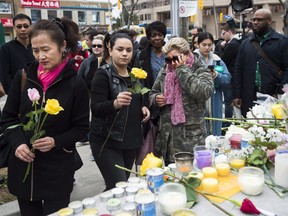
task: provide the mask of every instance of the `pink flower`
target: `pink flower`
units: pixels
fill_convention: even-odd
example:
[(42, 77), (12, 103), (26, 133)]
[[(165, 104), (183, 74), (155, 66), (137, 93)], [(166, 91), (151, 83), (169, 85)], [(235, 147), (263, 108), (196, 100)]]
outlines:
[(37, 89), (35, 88), (30, 88), (27, 90), (29, 99), (34, 103), (37, 103), (40, 98), (40, 95)]
[(249, 199), (245, 198), (243, 201), (241, 206), (240, 209), (243, 213), (252, 214), (259, 214), (261, 213), (254, 205)]

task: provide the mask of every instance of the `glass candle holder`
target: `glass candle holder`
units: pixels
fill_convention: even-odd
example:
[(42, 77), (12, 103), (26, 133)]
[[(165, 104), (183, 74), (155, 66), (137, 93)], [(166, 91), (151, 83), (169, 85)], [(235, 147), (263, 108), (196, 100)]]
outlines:
[(177, 171), (185, 175), (192, 171), (192, 168), (193, 154), (189, 152), (180, 152), (173, 155), (173, 156), (175, 160)]
[(238, 181), (239, 185), (242, 192), (248, 195), (256, 195), (260, 194), (263, 190), (264, 184), (264, 172), (262, 169), (255, 167), (244, 167), (240, 169), (239, 168)]
[(212, 166), (213, 156), (213, 152), (205, 147), (206, 146), (195, 146), (194, 149), (194, 160), (193, 165), (196, 170), (197, 171), (199, 171), (203, 169), (201, 168)]
[(230, 145), (232, 149), (241, 149), (241, 142), (242, 138), (241, 134), (233, 134), (230, 138)]
[(168, 183), (161, 186), (159, 191), (158, 202), (160, 208), (164, 214), (171, 215), (174, 211), (178, 209), (185, 208), (185, 207), (187, 200), (185, 188), (184, 186), (178, 183)]

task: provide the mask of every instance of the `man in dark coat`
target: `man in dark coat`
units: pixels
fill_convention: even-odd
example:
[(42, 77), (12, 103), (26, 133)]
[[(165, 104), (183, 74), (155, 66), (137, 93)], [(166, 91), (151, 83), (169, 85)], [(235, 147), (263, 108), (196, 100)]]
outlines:
[[(254, 14), (252, 19), (253, 32), (254, 34), (243, 41), (240, 46), (235, 66), (235, 70), (233, 75), (234, 87), (234, 97), (233, 104), (241, 109), (242, 115), (246, 116), (246, 114), (253, 105), (253, 103), (256, 99), (256, 93), (259, 92), (275, 96), (282, 93), (282, 86), (288, 82), (288, 41), (287, 36), (278, 33), (273, 29), (271, 28), (272, 20), (272, 14), (270, 10), (266, 9), (259, 9)], [(254, 41), (258, 42), (262, 49), (272, 61), (282, 69), (277, 71), (267, 62), (267, 60), (263, 59), (252, 42)]]
[(31, 45), (29, 39), (29, 35), (31, 23), (30, 17), (24, 14), (17, 14), (13, 19), (13, 25), (16, 35), (15, 39), (6, 43), (1, 46), (0, 53), (0, 80), (3, 86), (6, 93), (8, 94), (10, 87), (12, 81), (17, 71), (23, 68), (26, 63), (31, 63), (35, 61), (32, 51)]

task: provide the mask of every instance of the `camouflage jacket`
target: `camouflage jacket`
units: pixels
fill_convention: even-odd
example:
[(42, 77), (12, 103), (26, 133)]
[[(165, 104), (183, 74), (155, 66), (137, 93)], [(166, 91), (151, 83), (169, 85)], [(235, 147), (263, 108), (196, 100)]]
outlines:
[[(182, 151), (193, 152), (193, 147), (196, 145), (203, 145), (206, 135), (204, 116), (206, 100), (210, 97), (213, 91), (213, 86), (212, 75), (208, 70), (204, 68), (197, 55), (194, 55), (195, 60), (191, 69), (186, 65), (181, 66), (176, 69), (176, 74), (179, 79), (182, 90), (182, 99), (186, 120), (184, 124), (173, 125), (171, 121), (171, 105), (166, 105), (160, 109), (160, 113), (159, 129), (156, 140), (155, 149), (158, 153), (164, 157), (165, 161), (169, 162), (174, 161), (173, 154)], [(164, 94), (164, 85), (166, 73), (166, 65), (160, 70), (160, 71), (156, 80), (149, 94), (150, 101), (155, 104), (155, 99), (158, 94)]]

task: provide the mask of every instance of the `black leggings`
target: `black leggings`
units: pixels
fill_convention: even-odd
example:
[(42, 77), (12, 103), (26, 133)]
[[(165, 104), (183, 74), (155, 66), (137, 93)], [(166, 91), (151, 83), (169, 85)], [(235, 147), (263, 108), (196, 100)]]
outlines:
[(105, 147), (101, 153), (99, 158), (98, 158), (101, 146), (93, 143), (91, 143), (91, 147), (93, 155), (95, 159), (95, 161), (105, 181), (106, 187), (105, 191), (114, 188), (116, 183), (120, 181), (127, 181), (130, 175), (130, 172), (126, 172), (120, 169), (115, 167), (115, 164), (125, 167), (129, 169), (132, 169), (136, 156), (137, 149), (118, 149)]
[(54, 200), (56, 199), (50, 200), (30, 201), (18, 198), (18, 202), (20, 210), (21, 216), (45, 216), (53, 213), (58, 211), (59, 209), (67, 207), (70, 201), (70, 196), (59, 200)]

